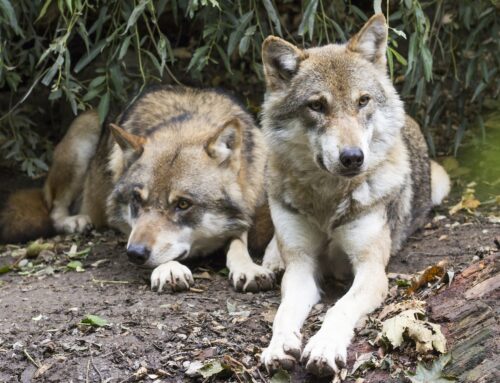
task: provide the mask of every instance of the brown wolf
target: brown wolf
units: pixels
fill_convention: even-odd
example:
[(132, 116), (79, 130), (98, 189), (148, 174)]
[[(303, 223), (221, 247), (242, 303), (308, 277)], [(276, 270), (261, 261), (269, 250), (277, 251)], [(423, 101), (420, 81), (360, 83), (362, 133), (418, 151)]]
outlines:
[[(263, 59), (267, 89), (262, 115), (264, 132), (269, 144), (270, 156), (267, 175), (269, 202), (276, 235), (265, 256), (266, 264), (279, 264), (280, 253), (286, 266), (282, 282), (282, 301), (274, 321), (272, 341), (262, 355), (262, 360), (269, 370), (280, 367), (291, 368), (301, 358), (309, 371), (317, 375), (332, 375), (346, 360), (346, 350), (351, 340), (356, 322), (383, 302), (388, 286), (385, 268), (391, 255), (398, 251), (409, 234), (424, 222), (433, 203), (438, 204), (449, 192), (449, 180), (444, 170), (436, 163), (429, 160), (426, 144), (417, 124), (405, 114), (403, 105), (387, 74), (386, 63), (387, 27), (383, 15), (379, 14), (372, 17), (360, 31), (345, 45), (336, 44), (304, 50), (276, 37), (268, 37), (263, 44)], [(302, 351), (301, 327), (311, 308), (321, 298), (318, 283), (324, 276), (349, 277), (352, 272), (354, 279), (348, 292), (327, 312), (321, 329), (310, 339)]]
[[(18, 240), (45, 234), (51, 222), (57, 232), (80, 232), (91, 226), (116, 228), (129, 235), (127, 253), (130, 260), (137, 264), (153, 268), (151, 286), (161, 291), (167, 283), (175, 290), (187, 289), (194, 283), (190, 270), (179, 262), (193, 256), (204, 256), (227, 245), (227, 264), (234, 287), (239, 290), (271, 289), (274, 279), (272, 272), (253, 263), (247, 249), (247, 234), (251, 228), (258, 208), (265, 204), (264, 177), (266, 151), (261, 131), (256, 127), (251, 116), (231, 98), (219, 91), (174, 87), (157, 87), (146, 92), (118, 117), (117, 123), (102, 131), (95, 111), (87, 112), (76, 118), (55, 150), (53, 163), (42, 193), (26, 192), (14, 195), (0, 218), (4, 241)], [(38, 198), (39, 214), (23, 209), (23, 198), (28, 201)]]

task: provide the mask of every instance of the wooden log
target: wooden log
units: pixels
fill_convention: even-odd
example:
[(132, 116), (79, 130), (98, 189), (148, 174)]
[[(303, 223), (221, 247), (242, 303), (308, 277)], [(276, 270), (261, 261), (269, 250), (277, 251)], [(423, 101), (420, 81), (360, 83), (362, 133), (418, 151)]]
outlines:
[(457, 377), (459, 382), (500, 382), (500, 356), (498, 352), (498, 347), (500, 342), (498, 317), (500, 292), (500, 277), (497, 256), (493, 255), (471, 265), (462, 271), (455, 279), (450, 287), (430, 297), (427, 302), (431, 320), (441, 324), (449, 342), (449, 349), (452, 354), (452, 361), (445, 371)]

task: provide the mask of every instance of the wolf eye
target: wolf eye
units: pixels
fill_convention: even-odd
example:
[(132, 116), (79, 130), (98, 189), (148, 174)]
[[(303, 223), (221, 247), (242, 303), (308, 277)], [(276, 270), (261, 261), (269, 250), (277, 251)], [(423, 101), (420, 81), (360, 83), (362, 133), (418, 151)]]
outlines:
[(176, 207), (177, 209), (182, 210), (186, 210), (192, 206), (191, 202), (185, 199), (179, 199), (177, 202)]
[(315, 101), (311, 101), (308, 103), (308, 107), (312, 110), (316, 112), (323, 113), (325, 108), (324, 103), (320, 100), (313, 100)]
[(367, 105), (371, 99), (369, 95), (363, 95), (359, 98), (358, 103), (359, 107), (363, 107)]

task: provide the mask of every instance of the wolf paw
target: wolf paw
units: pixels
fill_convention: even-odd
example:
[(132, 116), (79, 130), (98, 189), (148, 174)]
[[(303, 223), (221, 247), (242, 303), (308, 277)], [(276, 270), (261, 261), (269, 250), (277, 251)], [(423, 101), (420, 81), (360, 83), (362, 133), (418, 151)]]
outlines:
[(54, 225), (57, 231), (69, 234), (76, 233), (82, 233), (91, 229), (92, 227), (92, 223), (90, 217), (82, 214), (82, 215), (67, 216), (56, 221)]
[(162, 291), (165, 284), (169, 285), (172, 291), (183, 291), (188, 290), (195, 283), (191, 272), (189, 268), (175, 261), (170, 261), (155, 268), (152, 273), (151, 278), (151, 289), (160, 292)]
[(276, 371), (280, 369), (292, 370), (295, 366), (300, 357), (301, 349), (301, 339), (300, 334), (291, 333), (287, 335), (277, 335), (273, 337), (269, 346), (262, 352), (261, 361), (265, 366), (269, 373)]
[(275, 284), (275, 277), (273, 272), (262, 266), (252, 263), (243, 269), (235, 271), (231, 271), (229, 277), (234, 287), (237, 291), (250, 292), (264, 291), (272, 289)]
[(321, 330), (310, 339), (303, 351), (301, 360), (306, 363), (306, 369), (311, 373), (317, 376), (329, 376), (339, 372), (339, 369), (345, 366), (347, 358), (347, 347), (349, 344), (350, 337), (337, 336), (333, 338), (330, 336), (321, 332)]

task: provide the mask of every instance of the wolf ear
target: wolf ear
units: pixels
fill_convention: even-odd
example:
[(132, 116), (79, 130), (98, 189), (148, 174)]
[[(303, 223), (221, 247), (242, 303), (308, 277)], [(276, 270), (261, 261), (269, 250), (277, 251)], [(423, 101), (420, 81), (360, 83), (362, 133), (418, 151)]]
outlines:
[(291, 78), (297, 73), (301, 61), (307, 57), (305, 53), (297, 47), (278, 37), (270, 36), (264, 40), (262, 48), (262, 57), (266, 82), (269, 89), (273, 90), (280, 89), (286, 86)]
[(122, 150), (126, 150), (131, 149), (138, 154), (142, 153), (144, 145), (146, 141), (144, 137), (132, 134), (126, 131), (120, 127), (116, 125), (111, 123), (109, 126), (112, 134), (115, 140)]
[(242, 129), (241, 124), (238, 118), (234, 118), (227, 121), (217, 133), (216, 135), (209, 140), (206, 149), (207, 152), (210, 157), (216, 160), (219, 165), (226, 165), (231, 162), (235, 163), (239, 162), (239, 160), (242, 142)]
[(350, 51), (358, 53), (367, 60), (371, 62), (384, 71), (386, 70), (386, 52), (387, 46), (388, 30), (385, 18), (382, 13), (378, 13), (371, 17), (359, 32), (349, 40), (347, 47)]

